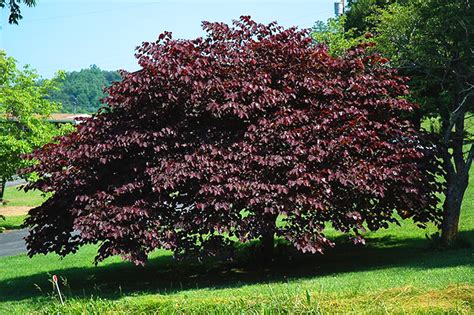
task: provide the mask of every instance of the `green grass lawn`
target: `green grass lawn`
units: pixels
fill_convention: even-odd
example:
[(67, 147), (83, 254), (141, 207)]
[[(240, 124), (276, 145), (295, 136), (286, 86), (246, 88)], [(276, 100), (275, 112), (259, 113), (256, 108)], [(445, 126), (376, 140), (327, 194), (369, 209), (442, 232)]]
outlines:
[(27, 215), (21, 215), (19, 216), (8, 216), (4, 218), (6, 219), (0, 219), (0, 233), (5, 230), (11, 230), (20, 229), (26, 216)]
[(5, 188), (4, 199), (7, 203), (4, 205), (0, 205), (0, 208), (4, 206), (22, 206), (31, 207), (36, 206), (42, 203), (46, 198), (42, 194), (42, 192), (36, 190), (26, 193), (18, 189), (19, 186), (10, 186)]
[[(0, 215), (2, 212), (2, 208), (9, 207), (33, 207), (38, 205), (42, 203), (46, 198), (40, 191), (29, 191), (27, 194), (23, 191), (18, 190), (18, 186), (10, 186), (5, 189), (4, 199), (6, 202), (6, 204), (0, 206)], [(0, 219), (0, 232), (7, 230), (13, 230), (21, 228), (26, 215), (16, 215), (14, 216), (6, 216), (5, 220)]]
[[(401, 227), (393, 226), (386, 230), (368, 234), (367, 246), (352, 245), (334, 232), (332, 236), (338, 239), (337, 247), (327, 250), (325, 255), (302, 255), (280, 244), (277, 248), (274, 263), (266, 269), (260, 268), (252, 246), (241, 247), (236, 261), (232, 263), (207, 262), (203, 263), (188, 262), (176, 263), (167, 251), (155, 251), (146, 267), (136, 267), (117, 258), (108, 259), (96, 267), (91, 264), (97, 247), (91, 245), (83, 248), (77, 253), (60, 260), (56, 255), (38, 256), (31, 259), (23, 255), (0, 259), (0, 314), (9, 313), (161, 313), (317, 313), (463, 313), (468, 314), (474, 312), (474, 250), (471, 243), (474, 238), (474, 189), (472, 184), (465, 199), (461, 221), (461, 237), (464, 241), (456, 249), (438, 250), (426, 236), (435, 232), (433, 226), (426, 230), (419, 229), (409, 221), (403, 222)], [(59, 275), (67, 303), (62, 307), (49, 280), (53, 274)]]

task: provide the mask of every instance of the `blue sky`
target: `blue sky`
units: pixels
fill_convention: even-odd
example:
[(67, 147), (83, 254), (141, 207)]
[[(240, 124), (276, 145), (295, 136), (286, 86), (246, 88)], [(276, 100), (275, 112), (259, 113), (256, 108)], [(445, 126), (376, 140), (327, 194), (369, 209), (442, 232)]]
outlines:
[(326, 20), (333, 15), (333, 0), (187, 0), (142, 0), (138, 1), (102, 0), (97, 1), (85, 0), (38, 0), (35, 8), (23, 8), (23, 18), (17, 26), (7, 24), (7, 12), (2, 9), (0, 39), (0, 47), (21, 64), (29, 64), (45, 77), (50, 77), (58, 70), (78, 70), (96, 63), (101, 69), (112, 70), (123, 69), (136, 71), (137, 65), (133, 56), (135, 47), (144, 41), (154, 41), (162, 31), (172, 31), (175, 38), (194, 38), (203, 34), (200, 23), (204, 20), (211, 21), (230, 22), (242, 15), (250, 15), (257, 21), (267, 23), (275, 20), (285, 26), (312, 27), (317, 20)]

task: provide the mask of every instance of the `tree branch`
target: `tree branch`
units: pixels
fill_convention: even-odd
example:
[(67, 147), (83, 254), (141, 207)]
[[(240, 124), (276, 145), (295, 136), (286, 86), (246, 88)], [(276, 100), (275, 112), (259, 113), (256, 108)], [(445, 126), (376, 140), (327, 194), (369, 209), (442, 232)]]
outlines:
[(467, 103), (466, 103), (469, 97), (473, 95), (474, 95), (474, 93), (470, 93), (466, 94), (462, 101), (460, 103), (458, 107), (453, 111), (451, 115), (450, 120), (448, 127), (445, 131), (443, 137), (444, 143), (447, 144), (449, 143), (452, 128), (453, 128), (457, 120), (459, 115), (464, 113), (460, 110), (464, 110)]
[(471, 145), (468, 156), (466, 160), (465, 167), (465, 172), (468, 173), (470, 169), (471, 165), (472, 167), (472, 162), (474, 158), (474, 144), (471, 144)]

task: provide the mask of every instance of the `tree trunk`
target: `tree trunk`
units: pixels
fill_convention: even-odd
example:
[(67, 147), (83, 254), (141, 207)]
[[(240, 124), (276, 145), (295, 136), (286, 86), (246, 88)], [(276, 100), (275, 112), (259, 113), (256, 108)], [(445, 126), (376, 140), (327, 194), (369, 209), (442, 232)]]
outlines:
[(421, 110), (422, 109), (415, 109), (413, 115), (412, 113), (411, 121), (415, 130), (420, 131), (421, 129), (421, 123), (423, 116)]
[(464, 194), (467, 188), (468, 180), (467, 175), (463, 176), (459, 176), (448, 182), (448, 186), (445, 200), (443, 206), (443, 218), (441, 236), (441, 241), (443, 246), (450, 246), (456, 241), (458, 234), (458, 229), (461, 207)]
[(263, 219), (266, 221), (266, 227), (261, 236), (261, 248), (262, 262), (264, 267), (269, 265), (272, 261), (274, 252), (274, 239), (276, 228), (276, 221), (277, 215), (273, 214), (266, 214)]
[[(467, 101), (467, 95), (461, 102), (458, 98), (453, 107), (457, 109), (451, 113), (442, 115), (443, 125), (443, 149), (442, 151), (444, 166), (446, 173), (447, 190), (445, 194), (446, 198), (443, 205), (443, 220), (441, 230), (441, 242), (443, 246), (449, 247), (456, 241), (458, 234), (458, 228), (462, 202), (469, 180), (469, 172), (474, 156), (474, 145), (471, 145), (467, 158), (464, 157), (465, 117), (466, 111), (464, 105)], [(452, 129), (454, 126), (454, 133)]]
[(261, 238), (262, 250), (262, 256), (264, 265), (268, 265), (272, 260), (273, 256), (274, 244), (274, 230), (272, 229), (267, 232), (267, 233), (263, 234)]
[(1, 205), (4, 201), (4, 194), (6, 183), (6, 181), (2, 179), (0, 179), (0, 203)]

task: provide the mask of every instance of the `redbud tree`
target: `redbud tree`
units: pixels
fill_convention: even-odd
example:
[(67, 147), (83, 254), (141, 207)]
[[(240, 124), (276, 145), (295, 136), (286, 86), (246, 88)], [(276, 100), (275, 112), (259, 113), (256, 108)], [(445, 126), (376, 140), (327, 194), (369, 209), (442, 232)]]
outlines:
[(275, 236), (285, 239), (301, 251), (315, 253), (335, 244), (324, 235), (328, 225), (362, 243), (364, 231), (385, 228), (397, 218), (410, 218), (422, 226), (439, 218), (436, 193), (441, 189), (435, 178), (439, 168), (433, 147), (402, 116), (416, 107), (402, 97), (407, 93), (406, 79), (397, 75), (380, 56), (366, 52), (366, 46), (355, 47), (340, 57), (330, 56), (325, 47), (314, 45), (308, 30), (281, 27), (274, 23), (262, 25), (244, 16), (231, 25), (203, 22), (205, 36), (191, 40), (174, 40), (168, 31), (160, 35), (157, 42), (144, 42), (135, 55), (142, 70), (132, 73), (123, 73), (123, 80), (110, 88), (99, 113), (79, 126), (76, 131), (38, 150), (29, 156), (36, 164), (22, 172), (35, 172), (40, 179), (25, 188), (53, 193), (41, 206), (32, 209), (26, 223), (30, 229), (27, 242), (30, 255), (53, 252), (64, 256), (87, 244), (99, 244), (96, 262), (116, 254), (137, 264), (146, 263), (148, 253), (158, 248), (172, 250), (177, 258), (189, 255), (215, 255), (229, 248), (235, 243), (261, 239), (265, 248), (271, 248)]

